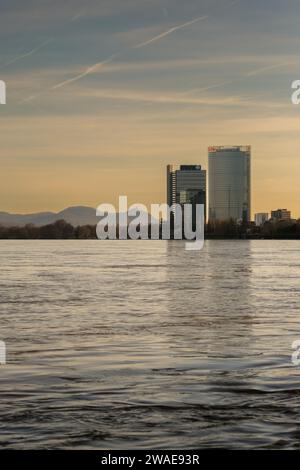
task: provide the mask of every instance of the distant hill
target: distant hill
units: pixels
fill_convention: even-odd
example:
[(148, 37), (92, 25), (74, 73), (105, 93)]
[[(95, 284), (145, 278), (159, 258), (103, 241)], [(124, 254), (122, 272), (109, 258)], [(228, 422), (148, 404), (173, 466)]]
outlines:
[(99, 222), (99, 218), (96, 217), (96, 209), (83, 206), (76, 206), (67, 208), (57, 213), (51, 212), (45, 212), (29, 214), (13, 214), (5, 212), (0, 212), (0, 225), (7, 226), (23, 226), (27, 224), (33, 224), (39, 226), (50, 224), (62, 219), (74, 226), (81, 225), (94, 225)]
[[(13, 214), (5, 212), (0, 212), (0, 225), (8, 227), (13, 226), (24, 226), (28, 224), (33, 224), (37, 226), (41, 226), (51, 224), (58, 220), (64, 220), (74, 226), (83, 225), (95, 225), (100, 221), (99, 217), (96, 217), (96, 209), (94, 208), (83, 206), (73, 206), (65, 209), (57, 213), (51, 212), (45, 212), (29, 214)], [(150, 222), (150, 215), (149, 220)]]

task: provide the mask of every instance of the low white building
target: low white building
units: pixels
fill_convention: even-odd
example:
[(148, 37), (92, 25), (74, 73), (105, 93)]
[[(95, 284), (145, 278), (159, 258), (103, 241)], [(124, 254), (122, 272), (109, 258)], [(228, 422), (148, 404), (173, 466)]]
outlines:
[(255, 214), (255, 222), (256, 226), (260, 226), (264, 224), (265, 222), (269, 220), (269, 214), (267, 213), (259, 213)]

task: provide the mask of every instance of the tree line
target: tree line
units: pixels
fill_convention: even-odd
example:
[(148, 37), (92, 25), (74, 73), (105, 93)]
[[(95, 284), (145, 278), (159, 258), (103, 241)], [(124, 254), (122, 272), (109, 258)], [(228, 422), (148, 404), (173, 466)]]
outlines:
[[(233, 220), (210, 222), (205, 226), (205, 239), (300, 239), (300, 219), (293, 221), (269, 221), (258, 227), (252, 223), (236, 224)], [(0, 225), (0, 239), (96, 239), (96, 225), (84, 225), (75, 227), (63, 220), (59, 220), (54, 223), (42, 226), (37, 226), (30, 224), (23, 226), (14, 226), (6, 227)], [(149, 225), (149, 239), (151, 230)]]

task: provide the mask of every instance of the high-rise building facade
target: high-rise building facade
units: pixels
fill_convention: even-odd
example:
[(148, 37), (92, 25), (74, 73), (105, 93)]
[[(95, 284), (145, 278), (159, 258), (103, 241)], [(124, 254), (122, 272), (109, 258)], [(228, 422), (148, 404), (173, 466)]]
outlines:
[(291, 211), (289, 211), (286, 209), (278, 209), (276, 210), (271, 212), (271, 217), (272, 219), (281, 220), (290, 220), (291, 218)]
[(237, 146), (233, 147), (219, 146), (215, 146), (208, 149), (209, 171), (209, 220), (211, 221), (232, 219), (236, 221), (250, 222), (251, 218), (251, 146)]
[(175, 204), (179, 204), (183, 205), (187, 203), (194, 205), (198, 204), (204, 204), (204, 212), (206, 216), (206, 170), (203, 170), (200, 165), (182, 165), (178, 166), (174, 165), (167, 165), (167, 202), (170, 207)]

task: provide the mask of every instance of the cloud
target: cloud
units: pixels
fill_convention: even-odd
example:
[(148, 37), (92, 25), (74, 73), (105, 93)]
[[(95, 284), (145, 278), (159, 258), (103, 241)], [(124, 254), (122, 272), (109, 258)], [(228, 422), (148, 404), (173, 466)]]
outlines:
[(127, 89), (108, 88), (104, 89), (90, 89), (78, 89), (76, 92), (76, 96), (86, 99), (104, 99), (154, 104), (185, 105), (205, 106), (226, 107), (267, 108), (280, 108), (285, 106), (278, 102), (270, 102), (259, 100), (257, 101), (250, 98), (239, 96), (216, 95), (192, 96), (190, 94), (178, 93), (165, 93), (161, 91), (139, 91)]

